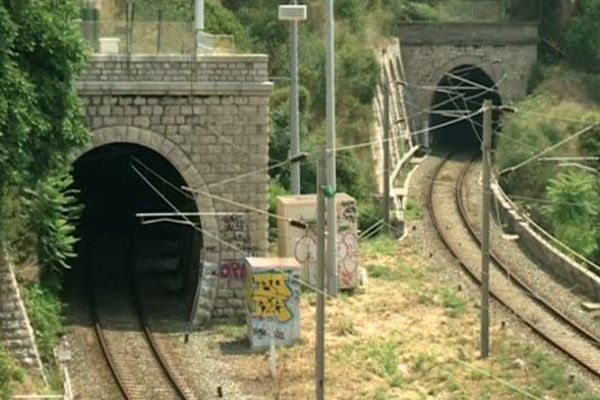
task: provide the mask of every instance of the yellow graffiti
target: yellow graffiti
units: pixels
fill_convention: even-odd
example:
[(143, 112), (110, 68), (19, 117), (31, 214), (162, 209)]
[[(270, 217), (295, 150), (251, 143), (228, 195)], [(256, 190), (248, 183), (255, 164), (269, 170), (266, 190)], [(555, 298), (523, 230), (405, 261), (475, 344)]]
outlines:
[[(292, 297), (292, 293), (287, 283), (287, 277), (280, 273), (260, 273), (254, 275), (252, 279), (252, 286), (248, 285), (248, 298), (253, 316), (260, 318), (274, 318), (280, 322), (286, 322), (293, 318), (290, 310), (287, 305), (287, 301)], [(253, 290), (251, 294), (250, 292), (250, 286)]]

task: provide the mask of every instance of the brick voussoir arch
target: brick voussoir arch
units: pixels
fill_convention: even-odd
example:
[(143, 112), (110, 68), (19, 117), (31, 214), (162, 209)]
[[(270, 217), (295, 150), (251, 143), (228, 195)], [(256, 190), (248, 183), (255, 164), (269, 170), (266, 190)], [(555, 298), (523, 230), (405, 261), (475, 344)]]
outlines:
[[(202, 177), (186, 153), (173, 142), (161, 135), (150, 130), (129, 126), (113, 126), (99, 129), (92, 132), (92, 138), (90, 143), (75, 154), (75, 159), (79, 159), (88, 152), (105, 145), (123, 143), (140, 145), (156, 152), (166, 159), (180, 174), (189, 186), (201, 188), (206, 186)], [(211, 261), (214, 251), (218, 246), (217, 239), (219, 234), (217, 221), (214, 215), (201, 216), (201, 224), (204, 235), (203, 240), (205, 255)], [(196, 204), (199, 211), (208, 212), (214, 212), (215, 210), (212, 199), (201, 196), (196, 196)]]

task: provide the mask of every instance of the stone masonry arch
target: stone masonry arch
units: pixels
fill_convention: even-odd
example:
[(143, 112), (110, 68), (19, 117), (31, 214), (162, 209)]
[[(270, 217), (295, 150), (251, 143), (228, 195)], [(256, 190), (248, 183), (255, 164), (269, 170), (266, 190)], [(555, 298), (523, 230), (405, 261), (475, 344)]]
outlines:
[[(470, 66), (481, 70), (496, 84), (498, 93), (502, 100), (508, 96), (506, 85), (502, 84), (507, 77), (502, 75), (501, 69), (497, 67), (495, 61), (487, 62), (485, 57), (476, 55), (462, 55), (453, 58), (447, 61), (434, 70), (431, 75), (425, 78), (419, 85), (424, 86), (434, 81), (437, 86), (448, 73), (462, 66)], [(427, 91), (427, 96), (421, 96), (422, 100), (419, 106), (422, 110), (431, 107), (435, 93), (434, 90)]]
[[(206, 186), (202, 177), (190, 159), (177, 145), (167, 138), (150, 130), (136, 127), (119, 125), (100, 129), (92, 132), (91, 142), (76, 155), (76, 160), (96, 148), (109, 144), (126, 143), (140, 145), (156, 152), (166, 159), (177, 170), (188, 185), (197, 188), (201, 188)], [(218, 256), (214, 250), (219, 247), (217, 240), (219, 233), (217, 221), (214, 215), (205, 215), (200, 218), (203, 236), (203, 251), (206, 259), (214, 262)], [(196, 205), (198, 210), (211, 213), (215, 211), (212, 199), (201, 196), (196, 196)]]
[[(495, 82), (503, 103), (509, 104), (524, 97), (527, 93), (527, 83), (537, 60), (538, 32), (536, 24), (519, 22), (503, 23), (399, 23), (397, 30), (406, 86), (404, 93), (405, 102), (412, 129), (420, 131), (427, 127), (428, 117), (427, 110), (431, 105), (435, 89), (446, 73), (462, 65), (472, 65), (481, 69)], [(419, 135), (419, 141), (423, 144), (427, 142), (424, 135)]]
[[(244, 281), (241, 276), (230, 277), (222, 272), (222, 267), (233, 263), (242, 264), (245, 256), (266, 256), (268, 249), (268, 219), (264, 214), (244, 212), (230, 202), (240, 203), (263, 211), (268, 209), (268, 186), (269, 96), (274, 86), (268, 79), (268, 57), (260, 54), (187, 55), (161, 54), (146, 55), (94, 54), (89, 65), (77, 86), (87, 124), (94, 134), (90, 146), (81, 150), (82, 154), (98, 146), (114, 143), (133, 143), (149, 148), (167, 159), (190, 186), (203, 188), (215, 198), (197, 195), (197, 207), (202, 212), (216, 212), (215, 216), (202, 216), (204, 262), (201, 282), (196, 294), (191, 322), (201, 324), (213, 317), (244, 316)], [(245, 171), (256, 171), (244, 179), (239, 179)], [(229, 202), (219, 201), (218, 197), (226, 198)]]

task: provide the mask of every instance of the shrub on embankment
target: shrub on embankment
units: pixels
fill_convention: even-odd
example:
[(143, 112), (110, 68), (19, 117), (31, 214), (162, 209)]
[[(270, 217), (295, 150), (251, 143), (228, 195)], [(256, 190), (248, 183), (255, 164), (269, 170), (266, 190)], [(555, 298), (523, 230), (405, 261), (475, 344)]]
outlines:
[[(501, 178), (501, 184), (510, 196), (524, 207), (542, 226), (579, 253), (600, 263), (600, 215), (598, 207), (600, 203), (600, 182), (597, 174), (584, 168), (592, 168), (597, 164), (586, 162), (581, 163), (535, 160), (513, 172), (509, 172)], [(573, 72), (563, 67), (543, 69), (545, 76), (533, 95), (516, 105), (521, 112), (506, 118), (498, 143), (496, 158), (499, 170), (504, 170), (525, 160), (593, 124), (600, 122), (600, 109), (595, 97), (590, 95), (587, 83), (592, 75)], [(595, 126), (584, 134), (547, 153), (545, 157), (595, 157), (600, 155), (600, 126)]]
[[(60, 286), (58, 276), (69, 260), (75, 240), (71, 219), (77, 215), (78, 208), (74, 204), (73, 195), (66, 190), (72, 181), (69, 174), (74, 150), (86, 144), (89, 135), (84, 125), (75, 83), (85, 64), (86, 52), (77, 21), (80, 3), (74, 0), (23, 1), (7, 0), (0, 3), (0, 246), (5, 247), (17, 264), (26, 259), (35, 259), (41, 270), (39, 287), (47, 293), (45, 300), (57, 305)], [(26, 301), (36, 329), (38, 344), (46, 354), (51, 354), (48, 348), (55, 340), (56, 330), (44, 324), (37, 324), (35, 303)], [(60, 317), (60, 307), (53, 307), (50, 311), (55, 319)], [(34, 289), (25, 288), (25, 293)]]
[(0, 400), (7, 400), (12, 398), (13, 387), (14, 383), (22, 381), (23, 377), (22, 372), (15, 366), (13, 361), (0, 343)]

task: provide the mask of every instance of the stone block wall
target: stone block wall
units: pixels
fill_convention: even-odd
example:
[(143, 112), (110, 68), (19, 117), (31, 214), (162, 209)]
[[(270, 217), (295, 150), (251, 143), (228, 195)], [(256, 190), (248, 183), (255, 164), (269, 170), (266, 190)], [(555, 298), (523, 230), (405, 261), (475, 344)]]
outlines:
[(423, 128), (429, 117), (427, 113), (418, 112), (431, 107), (434, 92), (433, 88), (438, 85), (446, 73), (459, 66), (470, 65), (477, 67), (484, 71), (497, 85), (503, 104), (508, 104), (525, 96), (530, 75), (537, 61), (538, 30), (536, 25), (528, 23), (452, 23), (438, 24), (416, 23), (400, 25), (397, 30), (402, 58), (405, 69), (405, 79), (408, 84), (405, 98), (409, 115), (417, 115), (411, 122), (417, 130)]
[(189, 82), (192, 76), (196, 82), (263, 82), (267, 80), (267, 57), (260, 55), (199, 55), (194, 62), (194, 55), (133, 55), (129, 57), (118, 54), (95, 54), (82, 82), (106, 82), (110, 81), (125, 82)]
[(43, 370), (40, 358), (38, 354), (32, 329), (24, 306), (21, 300), (18, 286), (12, 269), (7, 259), (0, 253), (0, 342), (20, 365), (27, 369), (35, 371), (43, 376)]
[[(267, 210), (268, 184), (269, 97), (273, 84), (267, 81), (267, 57), (263, 55), (200, 55), (194, 60), (192, 56), (176, 55), (133, 56), (119, 55), (95, 55), (87, 72), (79, 84), (79, 92), (83, 102), (88, 125), (93, 133), (92, 145), (81, 152), (110, 143), (134, 143), (150, 148), (165, 157), (180, 173), (189, 186), (263, 211)], [(204, 271), (198, 301), (198, 323), (213, 315), (228, 316), (240, 313), (243, 305), (242, 285), (236, 279), (221, 278), (221, 266), (225, 263), (243, 260), (245, 255), (266, 256), (268, 241), (268, 221), (266, 216), (255, 213), (248, 213), (236, 206), (209, 196), (197, 195), (197, 204), (200, 212), (237, 212), (242, 214), (229, 216), (205, 216), (201, 218), (203, 233), (203, 256), (207, 263)]]

